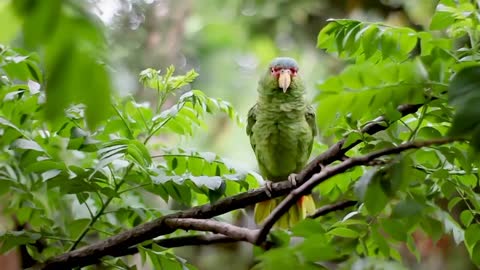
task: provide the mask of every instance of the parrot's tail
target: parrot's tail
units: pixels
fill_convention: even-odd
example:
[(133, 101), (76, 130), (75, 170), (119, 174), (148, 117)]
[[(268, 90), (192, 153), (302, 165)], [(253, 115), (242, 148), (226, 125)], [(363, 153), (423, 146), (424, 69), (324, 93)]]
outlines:
[[(295, 225), (299, 221), (304, 219), (315, 211), (315, 204), (311, 195), (305, 195), (300, 198), (295, 205), (290, 208), (288, 212), (283, 215), (275, 224), (274, 227), (286, 229), (290, 228)], [(256, 204), (254, 212), (254, 217), (256, 224), (261, 224), (285, 197), (285, 196), (261, 202)]]

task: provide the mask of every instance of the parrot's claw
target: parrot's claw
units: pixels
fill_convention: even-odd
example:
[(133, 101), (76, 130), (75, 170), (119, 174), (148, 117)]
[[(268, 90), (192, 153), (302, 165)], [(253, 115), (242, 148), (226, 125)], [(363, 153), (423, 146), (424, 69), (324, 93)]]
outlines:
[(295, 187), (297, 186), (297, 180), (296, 178), (297, 174), (293, 173), (288, 176), (288, 180), (294, 188)]
[(267, 195), (267, 196), (271, 198), (272, 196), (272, 182), (267, 180), (265, 183), (265, 192)]

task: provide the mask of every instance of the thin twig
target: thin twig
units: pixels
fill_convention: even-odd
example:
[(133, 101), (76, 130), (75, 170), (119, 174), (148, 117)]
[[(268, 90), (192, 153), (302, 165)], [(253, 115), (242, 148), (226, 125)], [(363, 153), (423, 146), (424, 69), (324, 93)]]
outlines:
[(421, 126), (425, 116), (426, 112), (428, 108), (428, 104), (425, 104), (422, 108), (417, 124), (414, 130), (412, 130), (410, 135), (407, 141), (412, 141), (415, 137), (417, 133)]
[(324, 216), (332, 212), (340, 210), (343, 210), (356, 204), (357, 204), (357, 201), (343, 201), (338, 203), (327, 205), (318, 209), (312, 214), (307, 217), (310, 218), (314, 218), (312, 219), (322, 216)]
[(116, 113), (122, 121), (128, 132), (129, 136), (130, 139), (134, 139), (133, 133), (124, 117), (123, 117), (121, 113), (118, 109), (114, 104), (112, 104), (112, 108), (114, 109)]
[[(146, 145), (153, 136), (163, 127), (172, 119), (175, 117), (173, 116), (169, 116), (169, 117), (162, 122), (161, 122), (159, 126), (154, 129), (154, 126), (152, 126), (153, 131), (150, 132), (150, 133), (145, 139), (143, 143)], [(182, 103), (181, 106), (175, 105), (173, 105), (179, 107), (177, 110), (179, 111), (184, 107), (185, 103)]]

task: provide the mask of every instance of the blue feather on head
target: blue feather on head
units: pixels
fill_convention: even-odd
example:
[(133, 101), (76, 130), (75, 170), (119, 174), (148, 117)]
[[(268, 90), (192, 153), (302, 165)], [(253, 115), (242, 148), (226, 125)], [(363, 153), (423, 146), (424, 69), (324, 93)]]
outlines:
[(270, 68), (274, 67), (281, 68), (293, 68), (298, 69), (298, 65), (296, 61), (292, 58), (288, 57), (278, 57), (274, 59), (273, 59), (270, 64)]

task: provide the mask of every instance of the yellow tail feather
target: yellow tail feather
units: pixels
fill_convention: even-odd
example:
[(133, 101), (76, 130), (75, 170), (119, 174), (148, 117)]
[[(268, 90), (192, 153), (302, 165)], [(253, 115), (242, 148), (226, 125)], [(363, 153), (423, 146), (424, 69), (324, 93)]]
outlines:
[[(286, 229), (290, 228), (295, 225), (299, 221), (304, 219), (315, 211), (315, 204), (311, 195), (307, 195), (299, 199), (295, 205), (290, 208), (288, 212), (283, 215), (274, 225), (275, 228), (281, 228)], [(254, 219), (257, 225), (262, 223), (276, 207), (285, 197), (279, 197), (267, 201), (261, 202), (256, 204), (254, 212)]]

